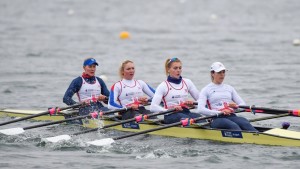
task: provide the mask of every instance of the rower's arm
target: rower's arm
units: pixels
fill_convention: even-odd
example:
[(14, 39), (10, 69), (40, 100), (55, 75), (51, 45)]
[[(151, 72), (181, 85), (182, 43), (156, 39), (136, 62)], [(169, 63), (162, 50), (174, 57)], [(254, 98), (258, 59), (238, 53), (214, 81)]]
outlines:
[[(101, 94), (107, 97), (108, 98), (109, 97), (109, 93), (110, 93), (108, 89), (107, 88), (106, 84), (105, 83), (101, 78), (97, 77), (101, 87)], [(106, 101), (103, 102), (106, 104), (108, 104), (108, 102)]]
[(199, 95), (199, 97), (197, 101), (198, 102), (197, 111), (197, 112), (206, 116), (216, 115), (217, 114), (222, 112), (220, 111), (212, 110), (207, 108), (207, 99), (208, 99), (205, 89), (202, 89)]
[(246, 105), (245, 101), (241, 98), (233, 87), (232, 88), (232, 99), (236, 104), (241, 105)]
[(70, 105), (77, 104), (75, 103), (77, 102), (72, 99), (73, 95), (79, 91), (81, 87), (82, 83), (82, 78), (80, 77), (78, 77), (74, 79), (69, 86), (65, 93), (63, 98), (63, 102), (68, 105)]
[(109, 97), (108, 106), (109, 109), (116, 109), (123, 108), (121, 104), (118, 100), (118, 97), (121, 91), (121, 86), (118, 84), (121, 84), (117, 82), (117, 83), (114, 84), (111, 88)]
[(151, 98), (154, 96), (155, 90), (150, 86), (148, 84), (141, 80), (139, 80), (139, 82), (142, 87), (143, 92)]
[(160, 104), (164, 95), (164, 89), (163, 85), (165, 84), (160, 84), (157, 88), (155, 92), (154, 97), (152, 99), (150, 107), (150, 111), (153, 112), (157, 112), (166, 111), (168, 110), (160, 106)]

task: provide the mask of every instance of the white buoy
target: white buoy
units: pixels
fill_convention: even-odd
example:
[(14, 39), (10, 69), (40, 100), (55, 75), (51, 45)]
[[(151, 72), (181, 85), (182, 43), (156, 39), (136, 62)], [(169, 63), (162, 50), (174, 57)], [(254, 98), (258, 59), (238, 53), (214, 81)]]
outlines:
[(68, 15), (73, 15), (74, 14), (74, 10), (70, 9), (68, 11)]
[(215, 14), (211, 14), (210, 17), (213, 21), (214, 20), (218, 19), (218, 16)]
[(300, 39), (294, 39), (293, 41), (293, 45), (298, 46), (300, 45)]
[(98, 76), (104, 81), (107, 82), (108, 79), (107, 76), (103, 75)]

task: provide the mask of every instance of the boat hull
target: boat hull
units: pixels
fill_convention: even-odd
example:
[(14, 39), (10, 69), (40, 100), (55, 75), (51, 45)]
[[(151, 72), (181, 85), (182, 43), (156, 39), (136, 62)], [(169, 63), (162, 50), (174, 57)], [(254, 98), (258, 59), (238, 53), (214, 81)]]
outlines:
[[(284, 146), (293, 146), (300, 147), (300, 132), (293, 131), (275, 128), (263, 132), (259, 132), (235, 131), (217, 129), (203, 128), (198, 126), (184, 127), (179, 127), (172, 127), (161, 130), (156, 131), (149, 133), (154, 135), (174, 137), (185, 138), (200, 139), (205, 140), (211, 140), (223, 142), (236, 143), (244, 143), (265, 145)], [(22, 117), (27, 116), (33, 114), (43, 112), (41, 111), (17, 110), (5, 109), (0, 111), (0, 116), (18, 117)], [(112, 129), (129, 132), (138, 132), (155, 128), (159, 126), (155, 124), (138, 124), (139, 129), (125, 128), (121, 125), (110, 127)], [(83, 122), (83, 126), (89, 128), (97, 128), (102, 125), (106, 125), (111, 124), (116, 122), (111, 120), (84, 119)], [(60, 120), (65, 118), (61, 115), (51, 116), (46, 115), (38, 117), (32, 119), (36, 120), (55, 121)]]

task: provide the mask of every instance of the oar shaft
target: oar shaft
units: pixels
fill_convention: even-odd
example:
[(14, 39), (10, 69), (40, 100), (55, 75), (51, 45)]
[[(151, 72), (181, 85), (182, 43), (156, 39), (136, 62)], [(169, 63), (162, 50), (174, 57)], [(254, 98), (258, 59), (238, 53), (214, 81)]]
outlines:
[(240, 105), (239, 108), (251, 109), (256, 110), (263, 110), (265, 113), (276, 114), (288, 113), (291, 114), (293, 113), (293, 110), (282, 110), (278, 109), (266, 108), (262, 107), (250, 106), (246, 106)]
[(52, 122), (40, 124), (26, 127), (22, 128), (25, 130), (36, 128), (45, 126), (57, 124), (69, 121), (78, 120), (76, 119), (81, 119), (91, 116), (90, 114), (87, 115), (74, 117), (62, 120)]
[(118, 112), (127, 111), (133, 109), (130, 107), (126, 108), (124, 108), (112, 110), (103, 112), (103, 116), (104, 115), (110, 114)]
[[(124, 120), (119, 122), (103, 126), (101, 129), (103, 129), (115, 126), (122, 124), (131, 122), (136, 121), (136, 118), (132, 118), (130, 119)], [(149, 117), (155, 117), (155, 116), (167, 114), (175, 111), (175, 109), (172, 109), (162, 112), (150, 114), (146, 115)]]
[(291, 114), (288, 113), (284, 113), (286, 114), (283, 114), (272, 116), (257, 118), (248, 120), (251, 122), (254, 122), (259, 121), (272, 119), (277, 118), (288, 116)]
[[(172, 127), (177, 126), (182, 124), (181, 120), (180, 122), (178, 122), (170, 124), (155, 128), (151, 129), (138, 132), (129, 134), (127, 135), (117, 137), (113, 138), (113, 140), (117, 140), (130, 137), (133, 136), (139, 135), (141, 134), (145, 134), (151, 132), (160, 130)], [(194, 118), (194, 121), (203, 120), (216, 117), (223, 114), (224, 113), (218, 113), (220, 114), (203, 117), (200, 117)]]
[[(89, 114), (87, 115), (79, 116), (66, 119), (52, 122), (41, 124), (25, 127), (22, 129), (26, 130), (40, 127), (56, 124), (57, 124), (70, 121), (86, 118), (91, 116), (91, 114)], [(120, 109), (114, 110), (103, 112), (103, 115), (109, 114), (117, 112), (126, 110), (130, 110), (130, 108), (125, 108), (127, 109), (123, 108), (125, 109)]]
[[(37, 117), (51, 113), (50, 112), (49, 110), (47, 111), (36, 114), (20, 118), (5, 122), (1, 123), (0, 122), (0, 126), (16, 122), (25, 120), (30, 119), (36, 117)], [(68, 107), (60, 108), (61, 112), (63, 110), (79, 107), (81, 104), (76, 104)]]
[[(100, 128), (95, 128), (79, 132), (72, 134), (73, 135), (77, 135), (91, 132), (96, 131), (99, 129), (103, 129), (119, 125), (131, 122), (136, 121), (136, 120), (135, 116), (134, 118), (129, 119), (118, 122), (112, 124), (106, 125)], [(156, 116), (170, 113), (175, 111), (175, 109), (171, 109), (163, 112), (155, 113), (147, 115), (148, 117), (152, 117)]]

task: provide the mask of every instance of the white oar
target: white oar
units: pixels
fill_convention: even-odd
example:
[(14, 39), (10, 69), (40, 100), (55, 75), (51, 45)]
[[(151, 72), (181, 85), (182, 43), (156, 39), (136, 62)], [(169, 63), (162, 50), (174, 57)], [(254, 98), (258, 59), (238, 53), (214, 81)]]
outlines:
[(15, 135), (20, 134), (26, 131), (22, 128), (18, 127), (19, 128), (13, 128), (0, 130), (0, 133), (7, 135)]
[(59, 135), (59, 136), (44, 138), (40, 139), (45, 142), (49, 142), (56, 143), (63, 140), (70, 140), (71, 138), (71, 136), (69, 135)]

